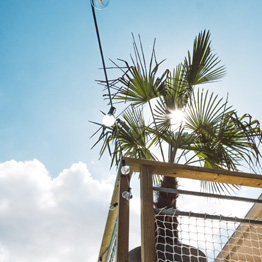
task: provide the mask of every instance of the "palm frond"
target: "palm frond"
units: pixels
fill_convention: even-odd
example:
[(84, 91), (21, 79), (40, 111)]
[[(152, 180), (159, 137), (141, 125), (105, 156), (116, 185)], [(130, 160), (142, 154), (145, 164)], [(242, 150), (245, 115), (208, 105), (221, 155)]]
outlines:
[[(202, 166), (210, 168), (238, 171), (240, 166), (247, 165), (251, 168), (260, 167), (261, 154), (259, 148), (262, 138), (262, 133), (259, 122), (246, 114), (241, 117), (224, 100), (213, 93), (206, 91), (195, 91), (196, 85), (217, 81), (225, 75), (225, 67), (220, 65), (220, 61), (211, 48), (210, 32), (205, 30), (195, 38), (192, 54), (189, 51), (183, 62), (178, 65), (171, 75), (168, 69), (159, 73), (159, 68), (163, 61), (157, 62), (155, 51), (155, 42), (148, 63), (146, 58), (140, 36), (138, 45), (133, 35), (134, 54), (131, 58), (131, 62), (124, 60), (118, 60), (125, 65), (121, 66), (115, 63), (116, 68), (121, 70), (121, 77), (111, 81), (110, 86), (115, 92), (112, 99), (119, 102), (127, 102), (133, 106), (125, 110), (113, 127), (106, 127), (98, 123), (98, 129), (94, 136), (98, 137), (94, 147), (101, 143), (100, 157), (108, 151), (112, 159), (111, 166), (119, 161), (121, 156), (157, 160), (153, 152), (159, 148), (164, 162), (167, 154), (169, 161), (191, 165), (197, 163)], [(202, 182), (202, 188), (214, 192), (229, 193), (238, 188), (237, 186), (210, 182)], [(170, 113), (178, 109), (183, 109), (185, 113), (184, 126), (180, 125), (175, 130), (171, 125)], [(143, 116), (143, 106), (148, 103), (153, 121), (146, 125)], [(168, 144), (168, 149), (165, 155), (163, 151), (162, 143)], [(156, 103), (150, 102), (153, 98)]]
[(218, 80), (222, 78), (225, 74), (225, 66), (219, 66), (220, 61), (216, 55), (212, 51), (211, 46), (210, 35), (210, 31), (203, 30), (205, 31), (199, 33), (198, 37), (196, 37), (194, 43), (192, 56), (188, 50), (188, 55), (185, 59), (183, 65), (183, 69), (185, 72), (186, 78), (189, 86), (193, 86), (199, 84), (210, 83)]
[(146, 60), (140, 36), (139, 35), (140, 49), (139, 49), (133, 36), (133, 40), (134, 52), (134, 56), (135, 57), (131, 56), (131, 63), (124, 60), (119, 60), (125, 63), (126, 70), (122, 76), (118, 79), (121, 86), (117, 91), (115, 98), (123, 102), (130, 102), (136, 105), (142, 105), (154, 98), (159, 96), (164, 86), (163, 85), (167, 76), (169, 71), (167, 69), (159, 78), (158, 74), (159, 66), (165, 61), (157, 62), (155, 58), (155, 41), (154, 43), (152, 52), (151, 57), (149, 61), (149, 67), (147, 68)]
[(110, 127), (103, 126), (102, 124), (94, 123), (100, 126), (99, 130), (100, 132), (99, 136), (92, 148), (101, 142), (102, 144), (100, 151), (100, 158), (107, 150), (112, 158), (111, 166), (118, 163), (122, 156), (127, 156), (137, 158), (156, 160), (156, 156), (151, 152), (150, 148), (155, 139), (154, 137), (152, 142), (147, 130), (147, 126), (145, 124), (141, 108), (136, 108), (132, 107), (127, 109), (124, 114), (122, 120), (120, 119), (117, 120), (114, 126)]
[(210, 96), (208, 91), (200, 90), (198, 89), (196, 94), (192, 93), (192, 98), (186, 109), (185, 123), (185, 127), (190, 130), (196, 130), (200, 128), (200, 126), (208, 128), (206, 124), (208, 124), (208, 126), (212, 126), (216, 127), (219, 122), (225, 113), (226, 113), (232, 108), (227, 106), (227, 102), (223, 102), (223, 99), (218, 99), (218, 95), (214, 96), (213, 91)]

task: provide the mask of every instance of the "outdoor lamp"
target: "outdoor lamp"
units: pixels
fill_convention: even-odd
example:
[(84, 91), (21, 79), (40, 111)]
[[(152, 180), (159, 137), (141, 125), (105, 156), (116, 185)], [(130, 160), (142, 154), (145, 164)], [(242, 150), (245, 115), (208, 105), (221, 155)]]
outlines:
[(103, 124), (108, 127), (109, 127), (113, 126), (116, 120), (114, 116), (114, 115), (116, 108), (112, 106), (111, 107), (108, 113), (109, 114), (104, 115), (103, 119), (102, 120)]

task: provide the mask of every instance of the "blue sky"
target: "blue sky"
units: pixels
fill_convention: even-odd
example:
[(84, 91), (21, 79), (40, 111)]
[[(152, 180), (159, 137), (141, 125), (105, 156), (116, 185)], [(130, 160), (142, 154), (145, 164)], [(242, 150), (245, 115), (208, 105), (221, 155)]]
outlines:
[[(0, 48), (1, 59), (0, 98), (0, 160), (5, 161), (10, 159), (25, 160), (36, 158), (43, 162), (54, 177), (65, 168), (79, 160), (89, 163), (97, 159), (97, 151), (89, 151), (92, 144), (89, 138), (95, 128), (87, 120), (100, 121), (101, 117), (99, 110), (108, 111), (108, 107), (102, 97), (102, 89), (94, 80), (105, 78), (101, 69), (101, 63), (89, 1), (36, 1), (1, 1)], [(224, 80), (211, 88), (225, 96), (228, 91), (230, 102), (241, 112), (251, 112), (254, 117), (259, 118), (257, 107), (259, 103), (259, 82), (261, 54), (260, 49), (261, 38), (260, 29), (261, 22), (260, 13), (262, 4), (258, 1), (164, 1), (140, 1), (138, 5), (131, 1), (126, 2), (114, 0), (110, 2), (107, 8), (96, 13), (106, 62), (110, 66), (109, 58), (115, 60), (119, 58), (128, 59), (132, 49), (131, 32), (141, 35), (146, 52), (150, 53), (154, 37), (157, 38), (156, 52), (159, 59), (167, 59), (162, 68), (173, 69), (184, 57), (188, 49), (192, 48), (193, 38), (203, 29), (210, 29), (214, 49), (227, 67), (227, 75)], [(116, 77), (118, 72), (109, 71), (109, 78)]]
[[(64, 169), (72, 171), (72, 164), (83, 162), (95, 181), (100, 184), (114, 174), (114, 170), (109, 171), (109, 159), (105, 156), (98, 162), (98, 149), (89, 150), (94, 142), (90, 137), (96, 129), (88, 120), (101, 121), (101, 110), (107, 112), (109, 107), (102, 97), (103, 90), (94, 80), (104, 79), (102, 67), (90, 5), (89, 1), (50, 0), (40, 1), (1, 0), (0, 5), (0, 162), (3, 166), (2, 176), (7, 175), (9, 166), (20, 161), (24, 169), (27, 163), (41, 167), (39, 173), (43, 172), (49, 177), (58, 179)], [(162, 69), (173, 69), (185, 56), (187, 51), (192, 49), (193, 39), (202, 29), (210, 29), (213, 48), (227, 68), (227, 75), (222, 81), (212, 85), (210, 89), (225, 97), (229, 92), (229, 101), (238, 110), (239, 114), (249, 113), (258, 120), (262, 119), (261, 106), (261, 63), (262, 57), (261, 46), (262, 2), (258, 0), (247, 1), (241, 0), (185, 0), (157, 0), (129, 1), (111, 0), (107, 8), (96, 12), (106, 64), (110, 66), (109, 57), (115, 61), (118, 58), (129, 59), (129, 55), (132, 51), (132, 33), (141, 35), (146, 53), (150, 53), (154, 38), (157, 38), (156, 53), (159, 60), (166, 59)], [(117, 77), (119, 72), (109, 71), (109, 78)], [(0, 244), (7, 245), (4, 238), (0, 239)], [(24, 261), (35, 261), (26, 257)], [(12, 262), (17, 260), (12, 256)], [(40, 162), (29, 162), (35, 160)]]

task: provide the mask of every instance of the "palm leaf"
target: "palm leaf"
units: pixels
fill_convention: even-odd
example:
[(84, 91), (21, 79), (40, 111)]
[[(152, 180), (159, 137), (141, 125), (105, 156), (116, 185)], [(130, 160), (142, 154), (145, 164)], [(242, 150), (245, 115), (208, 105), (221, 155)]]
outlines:
[(183, 69), (185, 72), (186, 77), (189, 87), (193, 87), (194, 85), (213, 82), (218, 80), (222, 78), (225, 74), (225, 66), (219, 66), (220, 61), (216, 55), (212, 53), (210, 37), (210, 32), (205, 30), (199, 33), (198, 37), (196, 37), (194, 43), (192, 56), (188, 50), (188, 56), (184, 60)]
[(131, 63), (124, 60), (120, 60), (125, 64), (126, 70), (122, 76), (118, 79), (121, 85), (121, 86), (117, 91), (115, 98), (116, 99), (123, 102), (130, 102), (135, 105), (142, 105), (154, 98), (159, 96), (163, 88), (163, 84), (168, 74), (168, 69), (159, 77), (157, 76), (158, 72), (160, 66), (164, 60), (158, 63), (155, 58), (155, 41), (154, 43), (152, 52), (151, 57), (149, 62), (149, 66), (147, 69), (145, 55), (143, 49), (142, 42), (139, 36), (140, 46), (140, 51), (134, 38), (134, 43), (133, 41), (134, 49), (134, 54), (135, 58), (131, 57)]
[(98, 123), (92, 122), (99, 126), (100, 133), (98, 138), (92, 148), (101, 142), (102, 144), (100, 151), (100, 158), (107, 150), (112, 158), (111, 166), (118, 163), (122, 156), (127, 156), (137, 158), (156, 160), (155, 156), (150, 150), (152, 142), (148, 134), (147, 127), (145, 124), (141, 108), (134, 108), (127, 109), (123, 116), (123, 120), (118, 119), (115, 125), (111, 127), (107, 127), (102, 125)]
[[(112, 159), (111, 165), (118, 162), (122, 156), (157, 160), (153, 151), (159, 147), (164, 160), (162, 142), (168, 144), (167, 154), (169, 162), (182, 162), (186, 164), (195, 164), (196, 162), (205, 167), (237, 171), (244, 163), (253, 168), (260, 165), (260, 157), (259, 146), (262, 140), (262, 134), (259, 123), (248, 115), (239, 118), (236, 112), (229, 107), (227, 102), (212, 93), (205, 91), (194, 91), (195, 85), (216, 82), (225, 75), (225, 67), (220, 65), (220, 61), (211, 48), (210, 31), (202, 31), (195, 39), (192, 53), (188, 53), (183, 62), (176, 67), (171, 75), (167, 69), (159, 74), (159, 69), (162, 62), (158, 63), (155, 54), (155, 40), (148, 64), (145, 56), (140, 35), (138, 46), (133, 36), (134, 54), (131, 58), (131, 62), (120, 60), (125, 66), (120, 66), (115, 63), (116, 67), (122, 71), (122, 76), (110, 82), (110, 87), (117, 92), (112, 97), (120, 102), (129, 102), (134, 106), (126, 111), (114, 126), (109, 128), (97, 123), (99, 130), (95, 134), (98, 138), (94, 145), (101, 144), (100, 157), (108, 151)], [(184, 127), (179, 126), (176, 130), (172, 130), (168, 115), (175, 109), (184, 109), (186, 114)], [(202, 187), (207, 190), (230, 194), (237, 186), (217, 183), (203, 182)], [(149, 104), (153, 122), (146, 125), (143, 116), (143, 109), (145, 103)], [(151, 103), (152, 99), (156, 99), (156, 103)]]

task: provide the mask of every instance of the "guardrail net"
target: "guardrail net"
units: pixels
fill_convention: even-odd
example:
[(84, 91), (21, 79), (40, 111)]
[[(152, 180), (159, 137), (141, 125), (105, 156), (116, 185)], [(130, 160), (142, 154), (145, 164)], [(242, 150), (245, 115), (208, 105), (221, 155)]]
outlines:
[(187, 215), (177, 215), (176, 210), (168, 209), (169, 214), (161, 214), (161, 212), (155, 215), (156, 233), (156, 242), (157, 262), (214, 262), (262, 262), (262, 221), (256, 221), (259, 223), (254, 223), (246, 221), (240, 223), (238, 218), (230, 218), (219, 216), (215, 219), (207, 218), (208, 214), (200, 214), (202, 217), (191, 216), (189, 211)]

